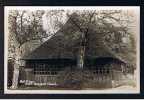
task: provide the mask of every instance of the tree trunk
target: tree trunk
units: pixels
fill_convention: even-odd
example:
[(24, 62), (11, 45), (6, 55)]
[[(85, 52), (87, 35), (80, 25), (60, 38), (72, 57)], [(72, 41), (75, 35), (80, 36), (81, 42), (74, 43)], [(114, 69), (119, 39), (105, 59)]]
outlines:
[(78, 58), (77, 67), (78, 67), (77, 71), (78, 75), (77, 78), (80, 83), (80, 88), (84, 87), (83, 86), (83, 73), (84, 63), (85, 53), (86, 41), (85, 34), (82, 34), (82, 38), (79, 50)]
[(85, 50), (85, 46), (80, 46), (80, 48), (78, 58), (78, 65), (77, 65), (79, 69), (83, 69), (84, 63)]
[(19, 86), (18, 85), (19, 71), (20, 63), (21, 52), (19, 51), (21, 51), (20, 48), (21, 47), (18, 47), (15, 52), (16, 52), (15, 58), (14, 69), (13, 74), (12, 87), (11, 88), (15, 89)]
[(10, 88), (15, 89), (16, 89), (18, 85), (18, 81), (19, 73), (19, 64), (16, 62), (15, 61), (13, 74), (12, 87)]

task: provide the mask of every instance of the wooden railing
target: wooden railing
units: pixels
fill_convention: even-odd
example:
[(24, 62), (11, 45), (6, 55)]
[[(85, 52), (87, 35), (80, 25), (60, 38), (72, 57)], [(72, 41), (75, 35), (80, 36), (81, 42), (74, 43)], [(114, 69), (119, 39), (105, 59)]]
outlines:
[[(113, 71), (112, 67), (100, 67), (100, 66), (96, 68), (94, 65), (92, 69), (86, 68), (79, 70), (81, 69), (76, 69), (74, 66), (73, 69), (70, 65), (69, 67), (65, 67), (63, 70), (59, 71), (57, 71), (57, 74), (53, 75), (46, 74), (46, 75), (39, 74), (35, 74), (33, 77), (32, 81), (34, 81), (33, 84), (38, 85), (55, 85), (59, 84), (60, 85), (67, 84), (71, 84), (73, 82), (78, 82), (83, 85), (81, 86), (84, 87), (94, 87), (99, 88), (110, 87), (114, 87), (117, 85), (113, 85), (113, 83), (115, 84), (119, 84), (121, 81), (123, 77), (122, 78), (123, 74), (122, 71), (114, 70)], [(26, 80), (28, 80), (27, 78)], [(95, 68), (97, 69), (94, 69)]]

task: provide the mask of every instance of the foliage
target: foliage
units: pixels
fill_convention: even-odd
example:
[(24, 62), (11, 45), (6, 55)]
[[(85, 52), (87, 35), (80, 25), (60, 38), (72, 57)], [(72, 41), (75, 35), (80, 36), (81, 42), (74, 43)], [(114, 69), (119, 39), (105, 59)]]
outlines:
[[(69, 40), (73, 40), (71, 39), (72, 37), (74, 41), (79, 39), (80, 43), (78, 43), (77, 47), (80, 47), (84, 54), (81, 53), (80, 55), (83, 56), (81, 60), (84, 59), (87, 49), (91, 49), (94, 45), (95, 43), (98, 47), (100, 43), (100, 45), (105, 47), (105, 48), (115, 56), (125, 62), (133, 65), (133, 64), (137, 63), (135, 62), (136, 58), (136, 44), (135, 46), (136, 41), (132, 32), (131, 31), (132, 27), (133, 29), (134, 27), (129, 26), (134, 24), (134, 17), (131, 15), (129, 13), (126, 9), (126, 11), (120, 10), (94, 10), (88, 11), (90, 10), (85, 10), (79, 11), (81, 10), (76, 10), (71, 14), (67, 13), (68, 18), (71, 25), (66, 24), (66, 28), (63, 29), (63, 30), (69, 38)], [(95, 50), (97, 49), (93, 49), (91, 50)], [(82, 49), (81, 47), (82, 45)]]
[[(8, 21), (9, 23), (9, 53), (11, 54), (15, 54), (17, 52), (16, 49), (21, 48), (24, 44), (33, 40), (38, 40), (42, 41), (43, 38), (47, 38), (48, 36), (45, 30), (43, 30), (42, 17), (44, 13), (44, 11), (40, 10), (29, 12), (31, 11), (19, 10), (13, 10), (9, 11)], [(20, 52), (22, 53), (22, 48)], [(24, 48), (23, 49), (24, 51)]]

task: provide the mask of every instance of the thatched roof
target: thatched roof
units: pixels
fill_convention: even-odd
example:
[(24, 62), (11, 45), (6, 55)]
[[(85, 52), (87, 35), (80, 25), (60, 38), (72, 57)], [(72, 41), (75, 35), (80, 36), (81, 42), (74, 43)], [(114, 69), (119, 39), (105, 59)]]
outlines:
[[(72, 23), (69, 19), (66, 24), (53, 36), (48, 40), (37, 48), (32, 52), (29, 54), (21, 58), (24, 59), (51, 59), (66, 58), (75, 59), (77, 57), (79, 49), (81, 37), (81, 33), (80, 33), (78, 28), (74, 25)], [(96, 33), (95, 29), (93, 28), (92, 30), (92, 27), (89, 31), (89, 40), (88, 45), (86, 49), (86, 57), (88, 58), (105, 57), (114, 57), (114, 55), (109, 52), (105, 47), (102, 42), (102, 33)]]
[[(42, 60), (55, 59), (76, 59), (78, 55), (81, 38), (81, 34), (82, 34), (77, 27), (73, 24), (72, 24), (71, 20), (68, 20), (66, 24), (56, 33), (49, 39), (33, 51), (29, 54), (23, 56), (22, 59), (25, 60), (33, 60), (38, 61), (42, 59)], [(85, 54), (86, 58), (98, 58), (98, 57), (102, 58), (106, 58), (110, 57), (116, 59), (123, 62), (127, 64), (136, 64), (135, 55), (128, 50), (127, 48), (122, 50), (118, 53), (110, 51), (112, 50), (107, 48), (110, 48), (104, 44), (103, 41), (103, 37), (104, 35), (102, 31), (100, 30), (104, 30), (107, 29), (107, 28), (99, 26), (99, 27), (94, 26), (96, 25), (92, 25), (90, 28), (89, 33), (88, 40), (88, 46), (87, 46)], [(120, 29), (114, 28), (111, 30), (116, 31)], [(134, 67), (136, 67), (135, 65)]]
[[(64, 39), (66, 38), (63, 33), (58, 32), (58, 33), (54, 34), (56, 35), (52, 37), (52, 38), (48, 40), (29, 54), (24, 56), (23, 59), (49, 59), (66, 58), (75, 59), (77, 57), (78, 53), (79, 45), (80, 39), (72, 40), (74, 39)], [(88, 58), (99, 57), (109, 57), (114, 56), (111, 53), (107, 51), (105, 47), (98, 42), (96, 43), (92, 43), (97, 41), (91, 41), (89, 44), (88, 50), (87, 48), (86, 51), (86, 55)]]

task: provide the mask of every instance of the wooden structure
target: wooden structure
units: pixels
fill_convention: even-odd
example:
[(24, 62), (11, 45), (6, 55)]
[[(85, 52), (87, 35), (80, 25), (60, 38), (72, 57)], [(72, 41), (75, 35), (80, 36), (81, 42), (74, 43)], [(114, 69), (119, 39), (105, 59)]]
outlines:
[[(122, 79), (123, 74), (125, 67), (126, 69), (127, 64), (117, 58), (106, 49), (102, 42), (103, 38), (103, 34), (97, 33), (91, 29), (89, 32), (89, 36), (88, 47), (86, 48), (85, 57), (85, 61), (83, 69), (79, 70), (77, 67), (77, 58), (80, 40), (80, 34), (81, 34), (76, 27), (72, 25), (72, 23), (68, 20), (64, 27), (48, 40), (29, 54), (25, 56), (21, 59), (25, 61), (25, 66), (24, 64), (22, 73), (23, 71), (23, 76), (20, 80), (20, 83), (24, 83), (26, 85), (58, 85), (65, 86), (65, 87), (70, 84), (74, 84), (79, 83), (83, 86), (86, 87), (90, 87), (90, 86), (99, 88), (112, 87), (112, 80), (118, 80)], [(121, 66), (126, 66), (124, 67)]]

